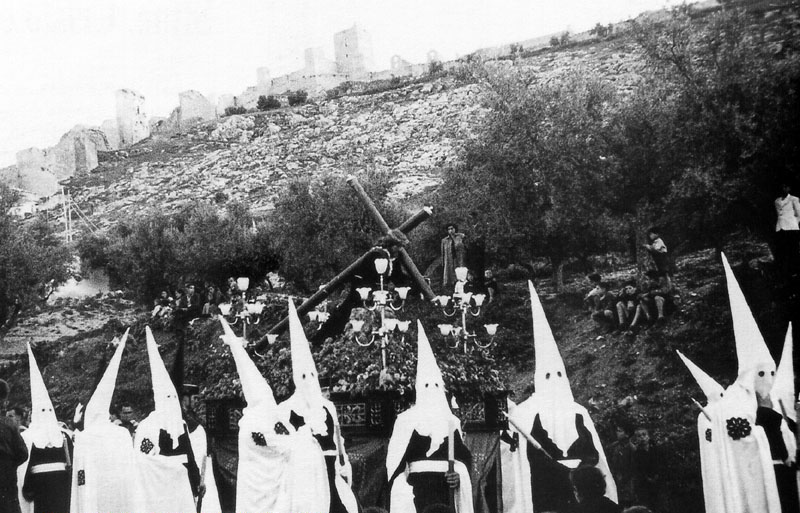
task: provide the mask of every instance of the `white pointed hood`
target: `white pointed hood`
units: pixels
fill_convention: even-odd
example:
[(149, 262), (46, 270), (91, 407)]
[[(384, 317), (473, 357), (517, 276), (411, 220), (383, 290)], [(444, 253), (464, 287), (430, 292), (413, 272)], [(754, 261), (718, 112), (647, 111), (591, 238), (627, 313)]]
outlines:
[(171, 436), (174, 448), (178, 443), (178, 437), (184, 433), (184, 426), (178, 394), (159, 353), (158, 347), (148, 325), (145, 329), (147, 350), (151, 371), (155, 408), (154, 412), (158, 418), (159, 427), (167, 432)]
[(793, 351), (793, 344), (792, 325), (790, 322), (786, 335), (781, 357), (776, 374), (771, 394), (774, 409), (796, 422), (797, 416), (794, 406), (795, 395), (794, 380)]
[(277, 406), (274, 397), (273, 391), (253, 361), (248, 355), (244, 347), (244, 339), (235, 335), (225, 318), (219, 317), (224, 333), (221, 337), (230, 348), (237, 370), (248, 410), (257, 410), (266, 414), (273, 414)]
[(418, 351), (417, 372), (415, 384), (416, 401), (412, 411), (417, 419), (414, 423), (416, 431), (423, 436), (429, 436), (431, 440), (428, 456), (437, 450), (446, 438), (458, 424), (457, 420), (452, 413), (445, 394), (445, 387), (442, 375), (421, 322), (417, 319), (418, 339)]
[(724, 393), (724, 388), (715, 380), (688, 358), (679, 351), (675, 350), (692, 375), (699, 386), (703, 391), (706, 396), (708, 403), (714, 403), (723, 397)]
[(25, 434), (38, 448), (50, 447), (62, 447), (64, 442), (62, 433), (48, 392), (29, 343), (27, 345), (29, 364), (31, 395), (31, 422)]
[(536, 396), (542, 400), (548, 400), (556, 402), (575, 402), (567, 376), (565, 367), (557, 345), (537, 294), (531, 281), (528, 281), (531, 302), (535, 356), (534, 386)]
[(721, 255), (725, 271), (736, 345), (736, 350), (739, 368), (736, 381), (746, 388), (757, 392), (763, 396), (768, 395), (774, 381), (775, 365), (761, 333), (737, 281), (724, 254)]
[(295, 391), (292, 398), (300, 405), (305, 422), (310, 427), (314, 433), (327, 433), (326, 418), (326, 412), (324, 408), (324, 401), (318, 379), (318, 374), (308, 341), (294, 305), (290, 297), (289, 301), (289, 322), (292, 366), (293, 382), (295, 386)]
[(97, 425), (110, 423), (110, 408), (120, 364), (130, 329), (127, 329), (117, 347), (103, 375), (85, 409), (84, 416), (84, 428), (88, 428), (94, 425)]
[(418, 354), (417, 371), (415, 384), (416, 396), (416, 405), (434, 412), (439, 411), (450, 414), (450, 407), (445, 396), (445, 387), (442, 375), (421, 322), (417, 319), (418, 337)]

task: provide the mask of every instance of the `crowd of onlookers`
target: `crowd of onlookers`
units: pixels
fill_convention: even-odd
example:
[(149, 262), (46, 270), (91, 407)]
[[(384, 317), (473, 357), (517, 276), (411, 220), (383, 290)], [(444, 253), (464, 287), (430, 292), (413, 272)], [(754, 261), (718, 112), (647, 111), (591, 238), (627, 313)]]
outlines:
[(221, 313), (219, 305), (225, 303), (231, 304), (231, 311), (235, 313), (244, 308), (244, 300), (261, 295), (263, 287), (257, 286), (245, 291), (240, 290), (237, 280), (231, 276), (224, 287), (219, 287), (206, 281), (203, 287), (198, 287), (193, 284), (187, 284), (182, 288), (177, 288), (172, 295), (168, 290), (161, 290), (159, 297), (155, 298), (151, 315), (151, 321), (167, 326), (174, 323), (179, 324), (185, 324), (196, 318), (207, 317), (214, 318)]
[(657, 228), (651, 228), (648, 233), (650, 243), (642, 245), (651, 256), (654, 266), (645, 273), (645, 282), (641, 285), (634, 279), (625, 280), (618, 289), (615, 284), (603, 280), (599, 274), (593, 273), (587, 277), (593, 287), (584, 299), (591, 312), (592, 319), (609, 332), (623, 331), (629, 335), (635, 334), (638, 330), (647, 325), (664, 322), (666, 318), (675, 308), (675, 291), (671, 258)]

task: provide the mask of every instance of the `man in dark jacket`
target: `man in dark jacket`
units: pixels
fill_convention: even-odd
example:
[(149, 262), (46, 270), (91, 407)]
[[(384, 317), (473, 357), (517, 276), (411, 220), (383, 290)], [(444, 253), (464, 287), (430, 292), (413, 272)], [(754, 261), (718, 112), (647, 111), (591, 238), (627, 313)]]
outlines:
[[(18, 499), (17, 476), (17, 467), (26, 461), (28, 457), (28, 450), (20, 435), (19, 428), (3, 414), (0, 418), (0, 513), (20, 513), (20, 507)], [(0, 409), (5, 410), (10, 389), (8, 383), (0, 379)]]

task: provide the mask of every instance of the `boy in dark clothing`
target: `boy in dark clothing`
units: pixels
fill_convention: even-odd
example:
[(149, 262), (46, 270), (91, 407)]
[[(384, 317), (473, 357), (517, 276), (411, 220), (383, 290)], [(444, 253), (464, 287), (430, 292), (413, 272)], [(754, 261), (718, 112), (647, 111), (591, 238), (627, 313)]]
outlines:
[(617, 323), (616, 318), (616, 308), (617, 298), (609, 289), (608, 283), (602, 282), (598, 285), (598, 293), (595, 297), (595, 307), (591, 318), (600, 325), (611, 329), (615, 327)]
[(634, 318), (630, 326), (631, 330), (636, 329), (644, 320), (651, 321), (654, 309), (657, 314), (656, 322), (662, 322), (665, 318), (665, 313), (672, 305), (672, 285), (667, 275), (654, 270), (649, 270), (646, 274), (649, 280), (646, 290), (639, 295), (639, 301)]
[(570, 509), (570, 513), (621, 513), (622, 508), (604, 495), (606, 486), (605, 479), (601, 470), (596, 467), (586, 466), (588, 467), (579, 467), (571, 472), (570, 477), (578, 503)]
[(671, 274), (669, 259), (668, 249), (661, 237), (659, 228), (653, 227), (648, 230), (648, 238), (651, 244), (644, 244), (643, 248), (647, 250), (651, 257), (655, 266), (656, 271), (667, 276)]
[(630, 441), (631, 447), (631, 473), (633, 492), (636, 503), (653, 507), (657, 500), (658, 484), (659, 457), (656, 449), (651, 442), (648, 430), (643, 427), (638, 427)]
[[(28, 457), (28, 450), (20, 434), (19, 429), (11, 420), (2, 415), (0, 419), (0, 513), (20, 513), (20, 507), (18, 498), (17, 477), (17, 467), (26, 461)], [(6, 381), (0, 379), (0, 409), (4, 411), (10, 390)]]
[(635, 314), (639, 300), (638, 296), (638, 292), (635, 281), (629, 279), (624, 285), (617, 295), (618, 300), (616, 306), (619, 324), (620, 327), (628, 326), (629, 323)]

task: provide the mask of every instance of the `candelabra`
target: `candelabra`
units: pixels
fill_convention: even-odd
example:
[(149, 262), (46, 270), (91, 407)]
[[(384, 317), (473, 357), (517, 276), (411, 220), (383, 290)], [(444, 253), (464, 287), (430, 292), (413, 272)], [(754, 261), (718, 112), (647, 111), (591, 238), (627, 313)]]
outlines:
[(261, 315), (265, 306), (263, 302), (259, 301), (248, 301), (246, 295), (249, 285), (249, 278), (241, 277), (237, 279), (237, 287), (241, 293), (241, 298), (235, 302), (233, 296), (230, 303), (223, 303), (219, 305), (220, 312), (232, 326), (241, 321), (243, 329), (242, 338), (246, 340), (247, 336), (246, 334), (247, 326), (252, 325), (259, 324), (261, 320)]
[(369, 347), (375, 344), (380, 344), (382, 368), (386, 370), (388, 346), (393, 342), (402, 342), (410, 326), (410, 322), (387, 317), (387, 313), (401, 311), (411, 287), (397, 287), (392, 290), (385, 286), (384, 276), (391, 274), (391, 261), (387, 250), (385, 258), (377, 258), (374, 262), (375, 269), (379, 275), (379, 288), (374, 290), (369, 287), (363, 287), (356, 289), (365, 308), (374, 314), (371, 330), (367, 333), (362, 333), (365, 320), (351, 320), (352, 338), (360, 347)]
[(486, 298), (485, 294), (476, 294), (464, 291), (467, 281), (467, 269), (459, 266), (456, 270), (457, 282), (452, 296), (443, 295), (437, 296), (436, 300), (446, 317), (456, 317), (460, 312), (460, 318), (456, 318), (456, 324), (438, 324), (440, 334), (448, 341), (447, 345), (453, 349), (458, 348), (459, 344), (463, 344), (464, 354), (468, 352), (469, 341), (473, 343), (480, 348), (486, 349), (493, 343), (499, 324), (485, 324), (484, 328), (488, 337), (488, 341), (482, 341), (477, 333), (468, 331), (467, 324), (468, 316), (477, 317), (481, 315), (481, 309)]

